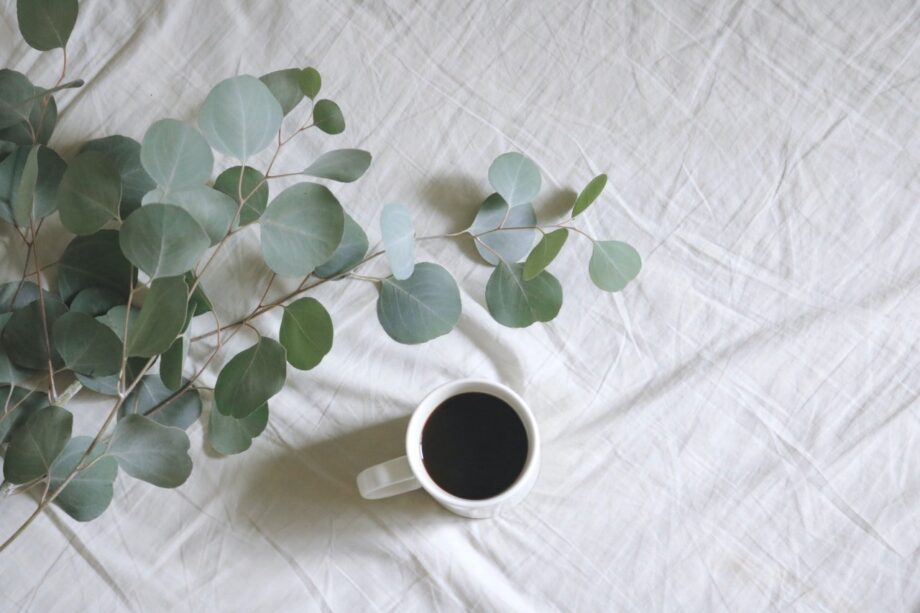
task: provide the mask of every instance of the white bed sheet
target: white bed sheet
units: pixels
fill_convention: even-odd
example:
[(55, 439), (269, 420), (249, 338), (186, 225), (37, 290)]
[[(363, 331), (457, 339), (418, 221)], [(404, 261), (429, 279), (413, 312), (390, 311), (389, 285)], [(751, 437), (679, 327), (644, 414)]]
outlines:
[[(101, 520), (81, 525), (52, 509), (0, 558), (0, 610), (358, 611), (910, 611), (920, 606), (920, 424), (918, 420), (920, 299), (920, 7), (914, 2), (432, 2), (386, 1), (207, 2), (84, 0), (70, 49), (70, 75), (88, 80), (84, 89), (59, 96), (62, 117), (55, 142), (67, 153), (85, 139), (119, 132), (139, 139), (150, 122), (167, 115), (191, 121), (209, 88), (226, 76), (314, 64), (324, 76), (323, 93), (341, 103), (349, 124), (344, 136), (297, 140), (278, 166), (292, 171), (329, 147), (358, 146), (374, 152), (375, 162), (364, 180), (335, 190), (347, 208), (374, 235), (383, 202), (409, 202), (421, 234), (462, 229), (488, 191), (486, 172), (492, 157), (518, 149), (540, 164), (547, 189), (536, 204), (544, 220), (560, 214), (576, 189), (598, 172), (610, 174), (609, 189), (582, 222), (598, 237), (629, 240), (645, 258), (640, 279), (619, 295), (593, 289), (585, 271), (590, 247), (576, 237), (554, 268), (566, 290), (566, 304), (554, 323), (509, 331), (490, 320), (482, 297), (488, 271), (465, 246), (431, 241), (420, 244), (420, 256), (447, 265), (461, 282), (464, 314), (456, 332), (421, 347), (390, 342), (375, 322), (375, 288), (362, 282), (330, 284), (316, 294), (334, 314), (335, 349), (314, 372), (290, 371), (288, 385), (272, 402), (270, 426), (247, 454), (224, 458), (208, 455), (199, 424), (191, 428), (195, 473), (179, 490), (162, 490), (120, 475), (113, 504)], [(475, 522), (450, 515), (421, 492), (374, 503), (358, 499), (353, 480), (360, 468), (400, 454), (401, 430), (416, 400), (444, 381), (470, 375), (510, 384), (533, 404), (545, 439), (543, 472), (528, 500), (495, 519)], [(253, 254), (257, 236), (249, 232), (230, 246), (206, 285), (218, 298), (242, 292), (245, 304), (224, 300), (223, 314), (243, 312), (268, 277)], [(32, 51), (17, 39), (13, 0), (2, 0), (0, 61), (46, 84), (55, 80), (60, 56)], [(0, 527), (5, 536), (31, 510), (31, 499), (4, 499)], [(79, 428), (87, 431), (102, 418), (103, 405), (89, 395), (74, 404)], [(3, 231), (3, 274), (10, 279), (21, 262), (11, 232)], [(259, 322), (267, 332), (280, 324), (274, 313)]]

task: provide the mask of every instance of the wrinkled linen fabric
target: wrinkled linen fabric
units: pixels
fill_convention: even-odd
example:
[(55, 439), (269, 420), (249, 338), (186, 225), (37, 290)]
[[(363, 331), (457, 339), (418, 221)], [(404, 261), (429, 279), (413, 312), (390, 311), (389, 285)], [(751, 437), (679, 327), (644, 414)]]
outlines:
[[(60, 124), (53, 142), (69, 156), (83, 140), (118, 133), (140, 139), (149, 123), (167, 116), (192, 122), (208, 90), (222, 78), (313, 64), (323, 75), (322, 95), (340, 102), (349, 128), (339, 137), (309, 132), (285, 148), (275, 169), (292, 173), (332, 148), (361, 147), (376, 156), (364, 179), (332, 189), (376, 242), (380, 209), (387, 201), (408, 202), (420, 235), (462, 230), (488, 193), (487, 168), (496, 155), (517, 149), (541, 167), (545, 189), (535, 203), (541, 220), (559, 220), (582, 185), (603, 171), (611, 178), (603, 197), (578, 220), (587, 233), (634, 244), (645, 261), (639, 279), (619, 294), (594, 289), (586, 272), (591, 245), (576, 234), (551, 269), (564, 284), (566, 301), (556, 321), (516, 331), (492, 322), (482, 297), (490, 269), (460, 240), (420, 242), (418, 259), (443, 263), (462, 287), (463, 315), (455, 332), (423, 346), (400, 346), (385, 336), (375, 319), (375, 286), (359, 280), (324, 284), (314, 295), (332, 312), (336, 338), (332, 353), (312, 372), (289, 371), (287, 386), (272, 400), (268, 430), (242, 455), (221, 458), (205, 447), (201, 423), (190, 427), (194, 473), (178, 490), (159, 489), (120, 473), (113, 503), (101, 519), (84, 525), (51, 508), (0, 559), (0, 609), (49, 612), (82, 610), (275, 611), (913, 611), (920, 605), (920, 355), (916, 349), (920, 320), (920, 6), (913, 2), (410, 2), (406, 0), (262, 2), (84, 1), (69, 50), (69, 76), (86, 78), (85, 88), (59, 94)], [(544, 439), (542, 472), (529, 498), (492, 520), (473, 521), (449, 514), (421, 491), (374, 503), (359, 499), (353, 480), (362, 468), (399, 455), (408, 414), (429, 390), (459, 376), (500, 380), (523, 395), (536, 413)], [(258, 229), (252, 226), (222, 250), (204, 284), (228, 322), (256, 304), (269, 276), (258, 256)], [(58, 77), (60, 52), (38, 54), (18, 39), (13, 0), (2, 0), (0, 61), (47, 85)], [(80, 434), (101, 423), (107, 404), (88, 393), (71, 404)], [(8, 535), (34, 507), (27, 495), (3, 500), (0, 529)], [(23, 257), (14, 233), (3, 227), (3, 279), (14, 279)], [(51, 262), (63, 248), (63, 232), (51, 225), (42, 256)], [(262, 332), (276, 334), (279, 312), (258, 320)], [(202, 365), (211, 345), (197, 342), (191, 362)], [(253, 342), (245, 330), (231, 343), (231, 353)], [(304, 105), (284, 125), (292, 131), (308, 111)], [(297, 283), (285, 279), (269, 294), (277, 296)], [(212, 386), (219, 369), (210, 366), (202, 380)]]

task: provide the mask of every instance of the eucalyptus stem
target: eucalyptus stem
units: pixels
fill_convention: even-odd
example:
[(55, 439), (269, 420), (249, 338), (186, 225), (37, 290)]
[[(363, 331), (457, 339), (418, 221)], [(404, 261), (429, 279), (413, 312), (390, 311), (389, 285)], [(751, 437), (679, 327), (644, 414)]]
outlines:
[(37, 275), (38, 295), (38, 299), (43, 332), (43, 339), (47, 357), (47, 363), (49, 375), (49, 401), (53, 405), (57, 397), (54, 380), (54, 369), (52, 361), (52, 354), (48, 327), (43, 285), (38, 249), (37, 238), (41, 223), (36, 227), (34, 221), (30, 219), (31, 241), (31, 245), (34, 252), (35, 270)]

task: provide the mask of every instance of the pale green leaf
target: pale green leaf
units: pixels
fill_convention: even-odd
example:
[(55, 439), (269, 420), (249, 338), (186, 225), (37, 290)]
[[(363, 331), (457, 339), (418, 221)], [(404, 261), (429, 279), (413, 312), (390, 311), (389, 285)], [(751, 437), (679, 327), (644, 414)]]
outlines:
[[(246, 225), (257, 221), (265, 210), (269, 196), (269, 186), (262, 173), (253, 168), (236, 166), (228, 169), (219, 175), (213, 187), (226, 194), (232, 198), (237, 208), (243, 202), (238, 221), (239, 226)], [(239, 178), (242, 170), (242, 180)]]
[(528, 256), (523, 269), (523, 277), (525, 281), (529, 281), (539, 274), (558, 256), (568, 237), (568, 230), (561, 228), (544, 235)]
[(182, 330), (186, 319), (188, 296), (188, 288), (182, 276), (154, 278), (137, 319), (128, 329), (127, 352), (129, 356), (151, 357), (167, 350)]
[(390, 277), (381, 282), (377, 306), (378, 319), (388, 335), (399, 343), (414, 344), (426, 342), (450, 332), (458, 322), (461, 312), (460, 294), (456, 283), (447, 270), (434, 263), (418, 263), (409, 279), (401, 280)]
[(169, 488), (177, 487), (186, 481), (192, 470), (192, 462), (188, 453), (190, 445), (188, 437), (184, 431), (178, 428), (164, 426), (148, 418), (133, 413), (118, 421), (107, 450), (106, 454), (116, 458), (121, 469), (131, 476), (160, 487)]
[(272, 94), (281, 106), (283, 115), (287, 115), (292, 110), (302, 101), (304, 94), (300, 87), (300, 82), (301, 70), (297, 69), (285, 69), (266, 74), (260, 77), (260, 81), (268, 87)]
[[(117, 475), (118, 465), (114, 457), (100, 457), (104, 451), (104, 445), (97, 445), (82, 462), (83, 467), (55, 498), (54, 503), (75, 520), (85, 522), (99, 517), (107, 508), (113, 498), (113, 484)], [(67, 444), (52, 465), (50, 472), (50, 489), (56, 491), (80, 463), (94, 438), (87, 436), (73, 437)]]
[[(193, 387), (180, 391), (172, 390), (163, 385), (160, 379), (153, 375), (146, 375), (138, 384), (132, 392), (126, 399), (119, 412), (119, 419), (132, 414), (145, 416), (165, 426), (177, 427), (185, 430), (199, 418), (202, 410), (202, 403), (199, 391)], [(183, 386), (189, 382), (182, 380)]]
[(157, 185), (168, 190), (182, 190), (204, 185), (210, 176), (214, 164), (213, 154), (206, 140), (197, 130), (175, 119), (163, 119), (152, 124), (148, 129), (143, 139), (140, 155), (142, 166)]
[(532, 204), (528, 203), (509, 208), (507, 204), (499, 194), (492, 194), (483, 203), (469, 231), (471, 235), (479, 237), (474, 243), (481, 257), (488, 263), (494, 266), (501, 261), (508, 263), (518, 262), (530, 252), (536, 233), (536, 215)]
[(414, 246), (415, 235), (411, 216), (407, 206), (401, 203), (392, 203), (384, 206), (382, 211), (380, 220), (382, 239), (393, 276), (399, 280), (404, 280), (411, 276), (415, 267)]
[(342, 240), (331, 257), (313, 272), (318, 278), (330, 278), (352, 268), (362, 261), (367, 253), (369, 246), (368, 239), (362, 228), (346, 213), (344, 221), (344, 228)]
[(208, 187), (202, 186), (181, 191), (169, 192), (158, 187), (144, 196), (143, 203), (164, 203), (173, 204), (187, 211), (198, 222), (208, 235), (212, 246), (225, 237), (231, 228), (237, 209), (237, 205), (231, 197), (221, 191)]
[(636, 277), (641, 269), (641, 257), (635, 249), (626, 243), (615, 241), (596, 241), (589, 262), (589, 274), (596, 286), (605, 291), (614, 292), (622, 290), (630, 281)]
[(261, 243), (263, 256), (267, 265), (281, 276), (303, 276), (312, 272), (314, 268), (330, 258), (341, 241), (344, 229), (344, 212), (338, 201), (326, 187), (311, 183), (301, 183), (286, 189), (273, 200), (260, 219)]
[(156, 184), (141, 164), (141, 144), (135, 140), (121, 135), (115, 135), (93, 140), (84, 144), (81, 151), (96, 151), (107, 155), (118, 171), (122, 186), (122, 196), (120, 206), (120, 217), (123, 219), (140, 206), (143, 195), (155, 188)]
[(152, 278), (173, 276), (182, 274), (193, 269), (210, 244), (208, 236), (198, 222), (185, 210), (175, 205), (167, 204), (151, 204), (142, 207), (131, 214), (123, 224), (119, 236), (119, 241), (122, 251), (128, 260)]
[(306, 175), (348, 183), (356, 180), (362, 176), (369, 167), (372, 159), (371, 154), (366, 151), (358, 149), (342, 149), (328, 152), (323, 154), (301, 173)]
[(281, 106), (267, 86), (253, 76), (242, 75), (226, 79), (217, 84), (207, 96), (200, 110), (198, 123), (207, 140), (213, 148), (244, 162), (267, 147), (274, 139), (281, 126), (283, 115)]
[(495, 159), (489, 169), (489, 180), (495, 191), (499, 193), (511, 207), (531, 202), (539, 192), (541, 185), (541, 177), (540, 172), (536, 165), (528, 158), (519, 153), (512, 152), (504, 154)]
[(224, 415), (216, 410), (210, 410), (207, 438), (209, 444), (217, 452), (225, 455), (238, 454), (250, 448), (253, 439), (259, 436), (264, 430), (267, 424), (269, 415), (268, 403), (266, 403), (247, 416), (240, 419)]
[(30, 149), (20, 177), (19, 187), (12, 203), (12, 212), (14, 221), (20, 226), (28, 226), (32, 218), (35, 192), (38, 179), (38, 159), (39, 145), (33, 145)]
[(90, 376), (105, 376), (117, 373), (120, 368), (122, 352), (122, 343), (112, 330), (89, 315), (73, 312), (68, 312), (59, 317), (53, 326), (52, 339), (55, 348), (61, 356), (65, 365), (72, 370)]

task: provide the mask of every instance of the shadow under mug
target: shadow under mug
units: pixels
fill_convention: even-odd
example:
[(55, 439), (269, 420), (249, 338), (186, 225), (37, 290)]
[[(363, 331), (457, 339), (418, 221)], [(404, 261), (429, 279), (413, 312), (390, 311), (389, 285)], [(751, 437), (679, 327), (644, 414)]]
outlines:
[[(484, 518), (493, 516), (503, 508), (517, 503), (527, 495), (536, 480), (540, 462), (540, 438), (536, 422), (532, 412), (523, 399), (511, 389), (498, 383), (482, 380), (464, 379), (448, 383), (434, 390), (425, 397), (412, 414), (406, 433), (406, 455), (373, 466), (361, 472), (356, 479), (361, 496), (367, 499), (380, 499), (423, 488), (445, 508), (459, 515), (472, 518)], [(472, 392), (486, 393), (502, 400), (516, 412), (525, 429), (528, 442), (528, 450), (524, 465), (516, 480), (505, 490), (493, 497), (484, 499), (468, 499), (456, 496), (442, 489), (428, 473), (423, 462), (421, 448), (422, 431), (429, 415), (445, 401), (460, 394)]]

